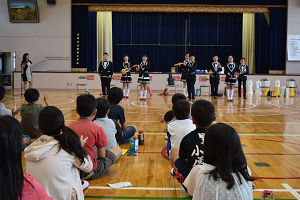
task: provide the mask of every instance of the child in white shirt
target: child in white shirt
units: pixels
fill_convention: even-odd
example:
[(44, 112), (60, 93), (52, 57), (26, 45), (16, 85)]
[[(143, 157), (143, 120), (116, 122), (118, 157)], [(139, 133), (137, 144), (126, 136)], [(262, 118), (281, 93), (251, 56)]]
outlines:
[(182, 138), (192, 131), (196, 129), (196, 127), (193, 123), (191, 118), (190, 117), (190, 104), (188, 101), (184, 100), (180, 100), (173, 105), (173, 110), (175, 117), (175, 119), (168, 123), (168, 131), (171, 136), (170, 140), (171, 142), (171, 147), (177, 147), (179, 148)]

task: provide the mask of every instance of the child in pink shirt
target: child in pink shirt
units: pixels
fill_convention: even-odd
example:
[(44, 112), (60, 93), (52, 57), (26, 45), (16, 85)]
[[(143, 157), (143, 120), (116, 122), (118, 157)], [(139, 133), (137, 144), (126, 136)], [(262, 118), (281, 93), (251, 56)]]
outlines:
[(21, 160), (22, 140), (22, 131), (21, 126), (15, 118), (11, 116), (2, 116), (0, 119), (0, 152), (5, 152), (0, 154), (0, 161), (1, 165), (0, 170), (1, 177), (0, 182), (0, 199), (5, 199), (14, 200), (18, 199), (27, 200), (54, 200), (49, 197), (44, 188), (34, 178), (34, 177), (28, 174), (23, 174), (22, 164)]

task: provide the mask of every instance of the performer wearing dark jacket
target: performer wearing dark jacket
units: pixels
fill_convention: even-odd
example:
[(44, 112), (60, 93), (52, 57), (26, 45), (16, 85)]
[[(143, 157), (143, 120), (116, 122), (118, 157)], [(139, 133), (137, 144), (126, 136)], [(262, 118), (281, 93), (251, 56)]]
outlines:
[(239, 70), (238, 68), (239, 73), (238, 82), (238, 95), (240, 99), (241, 95), (241, 86), (243, 83), (243, 98), (246, 99), (246, 90), (247, 74), (249, 73), (249, 69), (247, 65), (245, 63), (245, 58), (241, 58), (240, 61)]
[(109, 56), (108, 53), (105, 52), (103, 55), (103, 61), (101, 61), (99, 65), (98, 72), (100, 76), (101, 81), (102, 91), (103, 96), (106, 96), (110, 87), (111, 80), (113, 73), (113, 64), (112, 62), (108, 60)]
[(228, 101), (233, 101), (234, 89), (234, 85), (236, 85), (236, 78), (238, 75), (238, 65), (235, 63), (234, 62), (233, 56), (228, 56), (228, 62), (225, 67), (225, 73), (226, 77), (225, 82), (227, 86), (226, 89), (227, 97)]
[(195, 89), (196, 75), (195, 71), (197, 68), (197, 63), (195, 61), (195, 56), (191, 55), (190, 55), (189, 59), (189, 63), (187, 65), (186, 79), (187, 83), (188, 96), (189, 100), (195, 101)]
[(218, 94), (218, 88), (220, 80), (219, 72), (222, 71), (222, 67), (220, 63), (218, 61), (218, 56), (214, 56), (213, 58), (213, 62), (209, 65), (208, 70), (210, 76), (211, 94), (212, 98), (217, 98)]
[(189, 55), (190, 55), (189, 53), (185, 53), (185, 59), (182, 63), (178, 63), (174, 65), (177, 66), (179, 66), (181, 73), (182, 73), (181, 78), (181, 79), (183, 86), (182, 85), (184, 94), (187, 98), (187, 86), (186, 77), (187, 69), (187, 65), (189, 62)]
[(148, 57), (145, 53), (142, 58), (142, 61), (139, 66), (139, 73), (138, 82), (140, 85), (140, 99), (142, 100), (146, 100), (147, 96), (147, 84), (150, 84), (149, 69), (150, 71), (150, 63), (148, 61)]
[[(124, 56), (124, 60), (122, 64), (121, 70), (122, 74), (121, 78), (121, 82), (123, 85), (123, 97), (128, 98), (129, 96), (130, 89), (129, 87), (129, 83), (133, 82), (132, 81), (130, 70), (131, 70), (131, 66), (129, 61), (129, 57), (130, 56), (126, 55)], [(129, 70), (125, 73), (123, 73), (122, 70)], [(126, 91), (126, 86), (127, 88), (127, 94)]]

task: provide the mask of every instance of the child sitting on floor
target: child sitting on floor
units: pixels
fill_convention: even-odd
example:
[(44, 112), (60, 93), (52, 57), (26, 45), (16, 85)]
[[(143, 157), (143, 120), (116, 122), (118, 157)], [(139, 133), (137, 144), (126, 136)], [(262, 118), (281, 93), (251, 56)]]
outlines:
[[(170, 110), (166, 112), (163, 119), (160, 120), (161, 123), (166, 123), (166, 124), (173, 120), (174, 116), (175, 118), (173, 110)], [(173, 106), (178, 100), (186, 100), (186, 96), (183, 94), (179, 93), (175, 93), (172, 97), (171, 101)], [(167, 136), (164, 137), (166, 138), (164, 139), (169, 140), (170, 135), (169, 134), (167, 130), (167, 126), (164, 131), (167, 132)]]
[[(28, 135), (32, 138), (38, 138), (40, 135), (37, 129), (38, 120), (40, 111), (44, 108), (41, 104), (37, 104), (38, 98), (39, 100), (40, 95), (38, 90), (33, 88), (30, 88), (25, 91), (24, 95), (26, 102), (29, 102), (27, 104), (23, 104), (21, 107), (20, 116), (21, 114), (21, 123), (23, 131), (24, 134)], [(47, 107), (48, 105), (49, 107), (48, 101), (48, 97), (47, 92), (44, 96), (44, 101)]]
[(98, 124), (99, 126), (103, 127), (105, 133), (107, 137), (108, 143), (108, 144), (105, 148), (105, 150), (109, 150), (115, 147), (119, 147), (119, 145), (117, 142), (116, 138), (117, 130), (115, 122), (111, 119), (108, 118), (107, 115), (108, 114), (110, 105), (107, 99), (103, 98), (97, 98), (97, 111), (96, 118), (94, 121), (94, 123)]
[(34, 177), (29, 174), (23, 173), (21, 147), (22, 149), (22, 131), (21, 126), (17, 120), (11, 116), (8, 115), (0, 117), (0, 152), (2, 152), (0, 158), (1, 167), (0, 168), (0, 172), (1, 176), (0, 181), (0, 200), (15, 200), (19, 199), (26, 200), (54, 200), (48, 196), (44, 188), (36, 181)]
[(206, 128), (210, 126), (215, 119), (215, 110), (214, 106), (210, 101), (204, 100), (198, 100), (193, 103), (191, 110), (192, 121), (196, 125), (196, 129), (191, 132), (184, 137), (181, 142), (179, 149), (177, 147), (172, 148), (170, 157), (172, 166), (174, 167), (173, 171), (179, 181), (179, 182), (183, 183), (184, 180), (190, 172), (194, 165), (202, 164), (203, 156), (203, 149), (204, 137)]
[(57, 108), (52, 106), (49, 106), (42, 109), (39, 115), (38, 129), (41, 134), (41, 136), (29, 146), (25, 149), (26, 167), (26, 172), (32, 174), (42, 186), (44, 186), (48, 194), (54, 199), (72, 199), (83, 200), (84, 198), (82, 184), (79, 173), (79, 170), (89, 173), (93, 167), (93, 163), (83, 147), (87, 138), (81, 138), (73, 131), (69, 128), (65, 126), (63, 113)]
[[(94, 96), (90, 94), (84, 94), (86, 95), (81, 95), (77, 97), (76, 104), (77, 104), (76, 109), (77, 112), (80, 116), (80, 118), (69, 125), (69, 128), (76, 132), (79, 136), (84, 138), (88, 138), (84, 147), (87, 153), (91, 158), (93, 163), (93, 167), (92, 172), (84, 174), (84, 179), (95, 179), (107, 171), (109, 167), (115, 163), (121, 156), (121, 151), (119, 147), (115, 147), (108, 151), (104, 149), (108, 144), (107, 138), (105, 133), (102, 127), (92, 122), (96, 115), (97, 111), (97, 102)], [(94, 146), (96, 149), (95, 151)]]
[(190, 117), (190, 104), (188, 101), (184, 100), (178, 100), (173, 106), (173, 110), (175, 117), (175, 119), (168, 123), (168, 131), (170, 135), (171, 149), (175, 147), (179, 148), (181, 141), (184, 137), (185, 136), (195, 129), (196, 129), (196, 127), (193, 123), (191, 118)]
[(129, 142), (129, 139), (135, 134), (136, 130), (137, 129), (133, 126), (127, 126), (125, 116), (124, 109), (119, 104), (123, 98), (123, 94), (122, 89), (117, 87), (112, 87), (108, 92), (108, 100), (110, 104), (110, 110), (108, 116), (108, 118), (118, 121), (121, 125), (123, 133), (121, 137), (119, 138), (117, 138), (118, 143), (121, 144)]
[(252, 181), (254, 181), (254, 177), (251, 177), (250, 170), (247, 165), (246, 157), (243, 151), (239, 137), (236, 131), (228, 125), (221, 123), (217, 123), (208, 128), (205, 134), (203, 154), (203, 165), (195, 165), (186, 179), (183, 184), (187, 188), (189, 195), (193, 196), (193, 199), (198, 200), (205, 200), (209, 199), (220, 200), (252, 200), (253, 198)]
[[(6, 89), (2, 86), (0, 86), (0, 116), (14, 116), (18, 114), (20, 110), (21, 109), (16, 109), (10, 110), (5, 107), (4, 103), (5, 99)], [(31, 140), (31, 138), (27, 135), (23, 135), (23, 137), (22, 150), (23, 150), (30, 144)]]

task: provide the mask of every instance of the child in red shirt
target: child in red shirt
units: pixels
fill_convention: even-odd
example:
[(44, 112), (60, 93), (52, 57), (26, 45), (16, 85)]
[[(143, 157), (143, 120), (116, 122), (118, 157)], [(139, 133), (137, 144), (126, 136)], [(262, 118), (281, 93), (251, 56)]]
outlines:
[(70, 128), (79, 135), (79, 137), (83, 136), (83, 138), (88, 138), (86, 142), (84, 147), (87, 153), (90, 157), (93, 163), (93, 170), (88, 174), (84, 174), (84, 179), (95, 179), (107, 171), (109, 167), (115, 163), (119, 159), (121, 155), (121, 150), (119, 146), (112, 148), (109, 152), (104, 149), (108, 144), (107, 138), (105, 133), (102, 127), (92, 122), (92, 121), (96, 115), (97, 111), (96, 106), (97, 108), (97, 102), (94, 96), (89, 94), (78, 96), (76, 101), (77, 105), (76, 111), (80, 115), (80, 119), (77, 120), (70, 124), (69, 127)]

